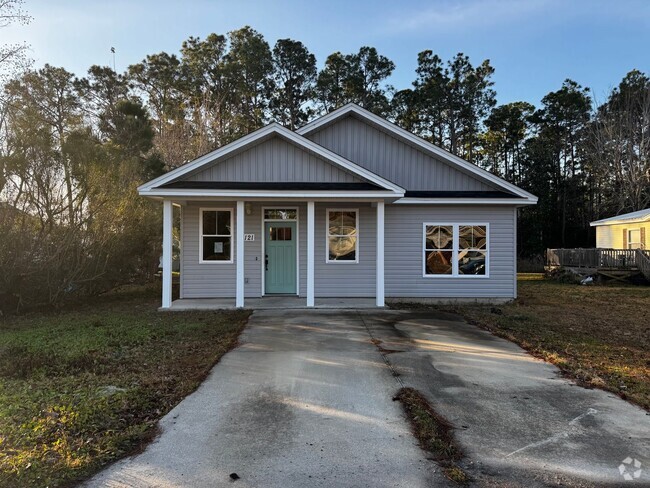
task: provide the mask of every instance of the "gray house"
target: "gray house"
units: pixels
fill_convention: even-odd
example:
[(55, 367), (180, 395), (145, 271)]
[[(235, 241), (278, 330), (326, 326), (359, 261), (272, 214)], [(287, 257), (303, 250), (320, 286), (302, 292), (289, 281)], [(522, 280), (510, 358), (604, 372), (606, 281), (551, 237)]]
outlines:
[(138, 187), (141, 195), (163, 201), (163, 285), (162, 308), (173, 308), (171, 286), (173, 205), (181, 208), (180, 300), (228, 298), (238, 307), (246, 306), (246, 299), (280, 295), (296, 296), (307, 306), (319, 306), (319, 300), (337, 297), (373, 297), (377, 306), (383, 306), (386, 299), (467, 299), (503, 301), (516, 297), (516, 243), (517, 207), (536, 203), (538, 198), (351, 103), (312, 122), (294, 132), (273, 123)]

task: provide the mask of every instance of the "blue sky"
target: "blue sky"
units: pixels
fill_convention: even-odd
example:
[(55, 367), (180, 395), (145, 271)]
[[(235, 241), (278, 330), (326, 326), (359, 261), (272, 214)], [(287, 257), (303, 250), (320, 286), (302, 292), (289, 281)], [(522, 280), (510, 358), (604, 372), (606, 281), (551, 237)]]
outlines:
[(537, 104), (547, 92), (558, 89), (566, 77), (592, 89), (597, 99), (601, 101), (629, 70), (636, 68), (650, 74), (650, 0), (400, 0), (384, 1), (328, 0), (324, 2), (299, 1), (193, 0), (177, 1), (121, 0), (107, 1), (85, 0), (26, 0), (26, 8), (35, 19), (29, 26), (11, 26), (0, 31), (1, 42), (28, 41), (37, 66), (46, 62), (66, 68), (81, 76), (91, 64), (111, 64), (110, 46), (116, 47), (116, 64), (118, 71), (154, 52), (177, 52), (182, 41), (190, 36), (204, 37), (211, 32), (224, 33), (247, 24), (260, 31), (271, 45), (279, 38), (288, 37), (303, 41), (316, 56), (320, 67), (328, 54), (338, 50), (345, 53), (356, 51), (362, 45), (373, 46), (396, 63), (397, 67), (389, 82), (398, 88), (408, 87), (413, 79), (417, 53), (429, 48), (445, 59), (464, 51), (476, 65), (488, 57), (496, 70), (494, 81), (500, 103), (523, 100)]

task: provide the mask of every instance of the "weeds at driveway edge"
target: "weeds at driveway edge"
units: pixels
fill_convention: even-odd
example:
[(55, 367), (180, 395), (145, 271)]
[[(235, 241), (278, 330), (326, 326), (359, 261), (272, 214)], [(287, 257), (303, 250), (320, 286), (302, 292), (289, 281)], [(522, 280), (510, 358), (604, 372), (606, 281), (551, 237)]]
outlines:
[(413, 388), (402, 387), (393, 400), (400, 401), (412, 426), (413, 433), (422, 449), (432, 454), (434, 460), (442, 466), (444, 474), (451, 480), (459, 484), (467, 484), (471, 479), (457, 463), (465, 456), (453, 437), (453, 426), (443, 417), (434, 410), (422, 394)]

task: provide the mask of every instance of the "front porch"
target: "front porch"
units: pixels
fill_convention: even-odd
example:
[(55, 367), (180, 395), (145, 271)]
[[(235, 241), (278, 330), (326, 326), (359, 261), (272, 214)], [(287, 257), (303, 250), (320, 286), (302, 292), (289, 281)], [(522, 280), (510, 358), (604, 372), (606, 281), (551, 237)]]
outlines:
[[(186, 200), (163, 199), (163, 257), (162, 261), (163, 297), (161, 310), (195, 310), (245, 308), (263, 309), (330, 308), (367, 308), (384, 306), (384, 199), (348, 194), (339, 199), (326, 192), (317, 199), (299, 197), (230, 199), (223, 197)], [(171, 291), (172, 243), (174, 232), (178, 232), (180, 271), (178, 300), (173, 300)], [(173, 215), (174, 207), (179, 208), (176, 220)], [(181, 225), (173, 230), (174, 220)]]
[[(244, 307), (257, 310), (278, 309), (366, 309), (377, 308), (375, 298), (316, 298), (313, 306), (307, 306), (305, 299), (297, 296), (267, 296), (259, 298), (247, 298)], [(190, 299), (187, 298), (174, 300), (168, 308), (160, 308), (160, 310), (171, 311), (209, 310), (224, 310), (237, 308), (236, 303), (234, 298), (206, 298)]]

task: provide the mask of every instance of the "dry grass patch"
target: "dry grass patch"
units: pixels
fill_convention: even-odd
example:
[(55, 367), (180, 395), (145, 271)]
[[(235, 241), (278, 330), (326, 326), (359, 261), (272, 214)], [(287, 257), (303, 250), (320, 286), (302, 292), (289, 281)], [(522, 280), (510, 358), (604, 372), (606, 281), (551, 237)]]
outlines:
[(248, 316), (246, 311), (185, 313), (160, 313), (155, 310), (160, 299), (154, 289), (117, 293), (60, 313), (27, 315), (0, 321), (0, 487), (66, 486), (93, 473), (109, 462), (132, 452), (154, 435), (156, 421), (198, 386), (221, 356), (235, 345)]
[(442, 309), (459, 313), (469, 321), (517, 343), (535, 355), (555, 364), (568, 376), (574, 378), (582, 385), (606, 389), (650, 410), (650, 287), (620, 285), (594, 286), (581, 286), (527, 277), (519, 282), (519, 298), (513, 303), (497, 307), (483, 306), (465, 306), (443, 307)]

